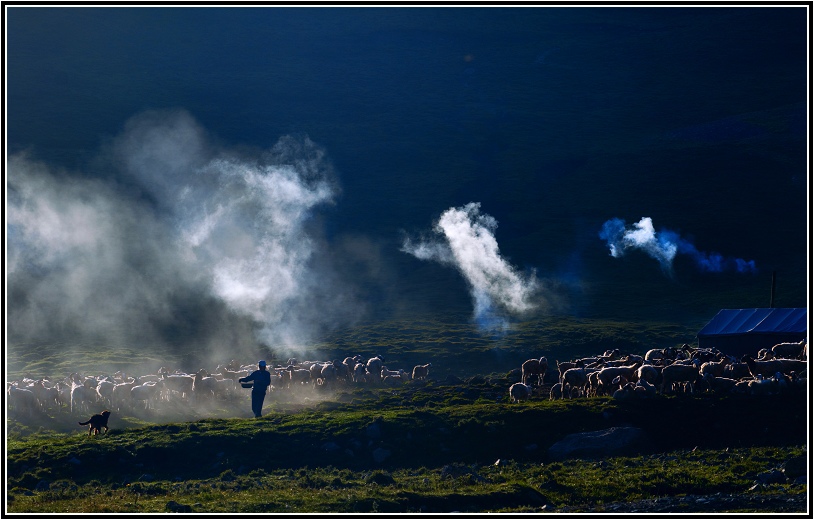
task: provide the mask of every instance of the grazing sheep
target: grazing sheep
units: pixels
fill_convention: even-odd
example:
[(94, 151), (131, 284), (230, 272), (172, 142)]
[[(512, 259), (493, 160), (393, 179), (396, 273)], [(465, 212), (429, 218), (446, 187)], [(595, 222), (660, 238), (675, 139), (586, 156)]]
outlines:
[(380, 377), (383, 381), (383, 379), (388, 376), (395, 376), (402, 377), (405, 379), (407, 378), (403, 369), (395, 370), (396, 371), (390, 370), (384, 365), (380, 373)]
[(113, 389), (112, 396), (113, 405), (118, 411), (121, 406), (130, 402), (130, 390), (139, 384), (139, 379), (136, 377), (129, 382), (115, 385)]
[(665, 351), (662, 349), (649, 349), (644, 356), (644, 360), (653, 362), (656, 361), (660, 361), (665, 359)]
[(561, 384), (563, 381), (563, 374), (568, 370), (574, 368), (581, 368), (585, 366), (581, 359), (574, 362), (565, 362), (561, 363), (557, 360), (555, 360), (559, 374), (559, 378), (558, 380)]
[(8, 404), (9, 409), (15, 411), (17, 414), (32, 417), (39, 407), (35, 394), (31, 390), (20, 388), (13, 384), (9, 383), (7, 388)]
[(370, 382), (376, 382), (380, 381), (381, 377), (381, 371), (383, 366), (384, 360), (383, 356), (379, 355), (369, 359), (366, 365), (366, 370), (369, 375), (368, 380)]
[(746, 377), (752, 377), (747, 364), (743, 362), (734, 362), (726, 365), (723, 372), (723, 377), (732, 379), (739, 380)]
[(777, 372), (787, 374), (793, 371), (799, 372), (807, 368), (807, 361), (792, 359), (776, 359), (764, 361), (757, 361), (749, 356), (744, 356), (742, 359), (747, 365), (752, 376), (756, 376), (761, 375), (765, 377), (771, 377)]
[(355, 383), (363, 383), (367, 382), (366, 371), (365, 364), (359, 362), (354, 365), (352, 373), (352, 381)]
[(88, 411), (91, 404), (95, 403), (98, 397), (95, 388), (88, 386), (78, 384), (74, 384), (71, 389), (71, 405), (70, 409), (72, 413), (79, 411)]
[(112, 407), (113, 401), (113, 392), (116, 385), (114, 382), (107, 380), (103, 381), (100, 381), (96, 388), (96, 391), (98, 395), (98, 400), (104, 403), (108, 406)]
[(529, 377), (537, 375), (537, 384), (541, 386), (544, 382), (545, 374), (548, 368), (548, 363), (546, 357), (542, 357), (538, 359), (529, 359), (522, 364), (521, 369), (522, 376), (521, 380), (523, 384), (529, 384)]
[(394, 386), (399, 385), (406, 382), (406, 374), (398, 373), (392, 373), (385, 375), (382, 379), (382, 383), (388, 386)]
[(146, 382), (141, 385), (135, 386), (130, 390), (130, 398), (133, 403), (142, 402), (144, 403), (144, 409), (155, 408), (156, 401), (160, 400), (161, 391), (163, 387), (164, 382)]
[(414, 366), (412, 373), (412, 380), (425, 380), (428, 376), (429, 368), (431, 368), (433, 364), (429, 363), (425, 365), (418, 365)]
[(195, 375), (193, 379), (192, 395), (197, 399), (209, 399), (214, 398), (217, 388), (217, 379), (208, 375), (205, 369), (200, 369)]
[(703, 375), (703, 379), (713, 393), (731, 393), (738, 382), (738, 380), (722, 377), (717, 377), (709, 373)]
[(637, 381), (646, 381), (651, 384), (655, 385), (660, 376), (660, 369), (652, 365), (648, 364), (644, 364), (638, 368), (636, 376)]
[(561, 383), (557, 383), (551, 386), (549, 400), (563, 399), (563, 394), (562, 385)]
[(337, 377), (337, 371), (336, 367), (333, 363), (329, 363), (322, 366), (319, 376), (317, 380), (317, 384), (322, 385), (331, 385), (336, 381)]
[(792, 342), (780, 343), (773, 346), (771, 351), (774, 357), (780, 359), (799, 359), (803, 352), (806, 341), (804, 340), (794, 343)]
[(629, 382), (622, 385), (617, 389), (616, 389), (612, 395), (613, 399), (625, 400), (630, 398), (636, 395), (635, 388), (634, 384)]
[(709, 361), (705, 362), (700, 366), (699, 371), (702, 377), (708, 374), (717, 377), (723, 377), (725, 368), (728, 363), (729, 362), (725, 359), (718, 361)]
[(772, 379), (765, 379), (761, 377), (748, 381), (748, 390), (751, 395), (761, 396), (766, 395), (770, 395), (774, 393), (774, 385)]
[(646, 398), (650, 398), (656, 396), (656, 389), (655, 385), (646, 380), (648, 379), (640, 378), (635, 385), (634, 389), (635, 395)]
[(509, 388), (509, 392), (510, 398), (512, 403), (516, 403), (520, 401), (529, 399), (532, 394), (532, 387), (528, 385), (521, 383), (515, 383)]
[(288, 377), (287, 386), (289, 387), (293, 384), (297, 384), (301, 385), (308, 384), (311, 379), (311, 372), (306, 369), (297, 369), (290, 365), (283, 370), (288, 371)]
[[(231, 398), (234, 393), (236, 389), (235, 380), (228, 378), (224, 378), (216, 381), (215, 388), (215, 396), (221, 398), (227, 399)], [(272, 380), (276, 377), (272, 374)]]
[(194, 376), (183, 374), (172, 374), (168, 375), (164, 372), (163, 376), (164, 386), (164, 396), (168, 401), (173, 395), (178, 394), (181, 398), (186, 399), (192, 395), (194, 382)]
[(663, 368), (662, 373), (662, 383), (660, 389), (660, 394), (665, 394), (665, 390), (673, 391), (673, 385), (679, 383), (685, 383), (689, 384), (691, 393), (700, 378), (700, 373), (698, 369), (695, 365), (687, 365), (674, 363)]
[(618, 376), (622, 376), (628, 380), (632, 380), (636, 378), (636, 373), (639, 367), (638, 363), (632, 364), (634, 365), (613, 367), (607, 367), (600, 370), (597, 377), (598, 379), (599, 388), (606, 391), (613, 387), (613, 380)]
[(563, 394), (567, 394), (569, 397), (573, 397), (572, 389), (577, 389), (581, 391), (588, 385), (588, 376), (586, 370), (583, 368), (573, 368), (564, 372), (562, 384)]

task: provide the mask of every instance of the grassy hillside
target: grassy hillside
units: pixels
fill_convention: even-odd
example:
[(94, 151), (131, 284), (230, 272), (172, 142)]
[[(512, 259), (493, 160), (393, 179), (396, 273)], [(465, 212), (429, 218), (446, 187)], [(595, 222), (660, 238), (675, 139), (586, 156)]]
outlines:
[[(333, 359), (355, 354), (383, 354), (391, 368), (408, 368), (417, 363), (433, 362), (428, 382), (412, 381), (396, 388), (347, 386), (270, 393), (262, 419), (245, 419), (249, 414), (248, 393), (202, 406), (164, 404), (159, 410), (125, 409), (112, 415), (109, 434), (91, 438), (75, 421), (87, 419), (64, 409), (28, 417), (11, 412), (6, 423), (8, 512), (326, 512), (529, 512), (533, 511), (800, 512), (805, 509), (805, 487), (790, 480), (754, 485), (762, 476), (807, 452), (806, 395), (752, 397), (660, 397), (650, 400), (620, 401), (605, 397), (557, 401), (547, 400), (548, 385), (537, 389), (532, 401), (511, 405), (507, 392), (523, 360), (545, 354), (553, 363), (616, 348), (633, 353), (693, 341), (695, 327), (667, 322), (634, 323), (595, 319), (557, 318), (519, 323), (503, 336), (482, 336), (473, 326), (452, 317), (437, 316), (430, 319), (371, 323), (335, 333), (298, 354), (309, 359)], [(123, 370), (136, 375), (166, 364), (195, 371), (204, 361), (183, 352), (125, 346), (9, 345), (7, 369), (11, 379)], [(616, 427), (631, 426), (644, 430), (647, 439), (631, 451), (598, 459), (554, 460), (547, 450), (567, 435)], [(291, 353), (267, 348), (261, 355), (280, 362)]]
[[(411, 383), (399, 388), (341, 392), (315, 406), (306, 407), (284, 400), (270, 402), (270, 413), (260, 419), (211, 419), (122, 429), (116, 426), (106, 437), (87, 437), (84, 433), (32, 435), (8, 439), (8, 485), (12, 511), (163, 512), (170, 501), (195, 506), (193, 511), (268, 512), (530, 511), (543, 507), (601, 511), (604, 504), (660, 497), (748, 493), (758, 476), (803, 453), (806, 436), (805, 396), (782, 399), (663, 398), (630, 402), (602, 398), (561, 401), (538, 400), (511, 406), (503, 394), (508, 380), (473, 377), (467, 381)], [(648, 441), (621, 456), (582, 460), (554, 461), (546, 450), (569, 433), (605, 429), (613, 426), (634, 426), (646, 431)], [(752, 494), (803, 496), (805, 487), (777, 483), (752, 489)]]

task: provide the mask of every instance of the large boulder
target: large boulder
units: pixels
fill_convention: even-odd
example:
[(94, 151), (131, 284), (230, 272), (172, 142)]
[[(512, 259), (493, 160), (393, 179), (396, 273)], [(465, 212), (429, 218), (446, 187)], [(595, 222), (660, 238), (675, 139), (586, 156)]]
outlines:
[(563, 460), (571, 458), (602, 458), (610, 456), (631, 455), (642, 451), (649, 443), (649, 439), (643, 430), (633, 427), (613, 427), (608, 429), (598, 431), (577, 433), (568, 435), (560, 441), (551, 446), (548, 450), (548, 456), (554, 460)]

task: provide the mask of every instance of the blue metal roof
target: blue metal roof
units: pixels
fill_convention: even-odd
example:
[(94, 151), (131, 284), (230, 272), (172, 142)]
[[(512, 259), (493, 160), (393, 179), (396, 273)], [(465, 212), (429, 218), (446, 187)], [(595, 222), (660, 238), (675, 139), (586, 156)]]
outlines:
[(754, 309), (721, 309), (712, 320), (699, 331), (698, 336), (704, 336), (759, 333), (760, 334), (785, 333), (807, 333), (807, 308), (756, 308)]

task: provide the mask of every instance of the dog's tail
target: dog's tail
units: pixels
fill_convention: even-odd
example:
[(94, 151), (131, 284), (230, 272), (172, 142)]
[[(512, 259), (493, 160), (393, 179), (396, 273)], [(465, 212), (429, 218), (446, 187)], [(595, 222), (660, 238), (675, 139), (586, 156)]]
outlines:
[(86, 422), (80, 422), (77, 424), (82, 425), (86, 425), (90, 424), (90, 420)]

